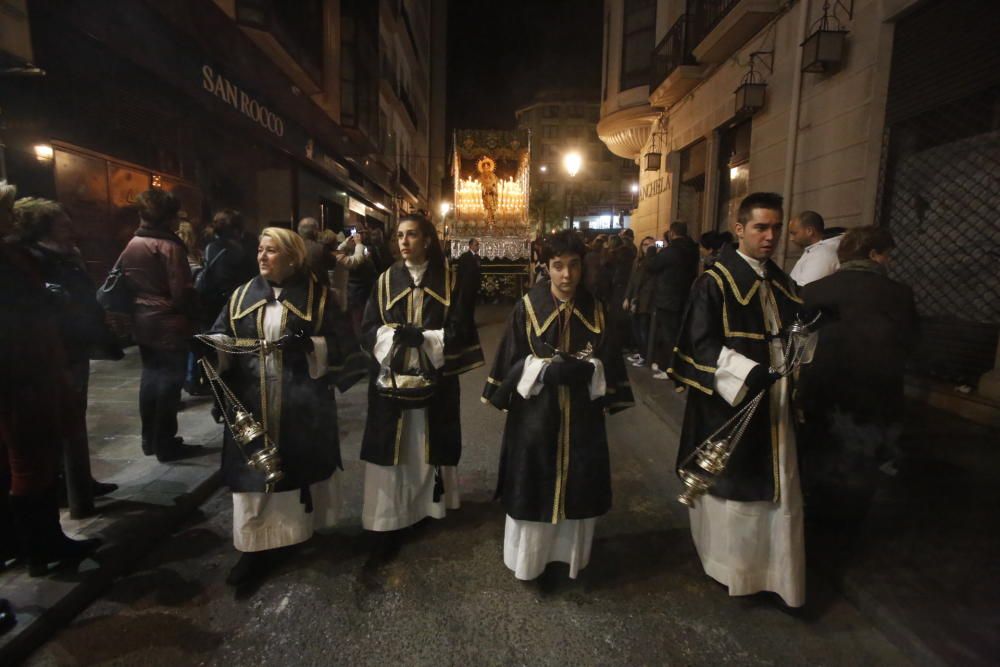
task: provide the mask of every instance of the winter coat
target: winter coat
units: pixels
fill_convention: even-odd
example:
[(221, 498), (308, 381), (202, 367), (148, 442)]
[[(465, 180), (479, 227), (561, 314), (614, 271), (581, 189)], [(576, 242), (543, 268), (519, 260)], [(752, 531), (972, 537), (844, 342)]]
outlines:
[(657, 276), (654, 303), (657, 309), (679, 312), (683, 311), (693, 282), (697, 275), (700, 257), (697, 244), (687, 237), (679, 237), (670, 241), (669, 245), (648, 261), (647, 271)]
[(128, 285), (134, 294), (133, 332), (136, 342), (141, 345), (164, 350), (180, 350), (186, 348), (194, 331), (197, 312), (197, 298), (195, 293), (185, 245), (176, 235), (168, 231), (140, 226), (121, 255), (121, 265)]

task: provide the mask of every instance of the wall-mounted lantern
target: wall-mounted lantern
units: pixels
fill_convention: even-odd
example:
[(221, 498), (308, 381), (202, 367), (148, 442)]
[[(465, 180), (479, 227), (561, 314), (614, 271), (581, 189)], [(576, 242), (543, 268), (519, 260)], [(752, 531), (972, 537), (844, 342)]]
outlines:
[(735, 91), (735, 116), (751, 116), (764, 106), (766, 98), (766, 91), (767, 85), (763, 80), (761, 76), (754, 68), (754, 62), (751, 58), (750, 68)]
[[(814, 25), (813, 33), (800, 45), (803, 50), (803, 59), (802, 72), (817, 73), (825, 73), (839, 68), (843, 61), (848, 31), (843, 27), (835, 12), (830, 12), (830, 1), (825, 1), (823, 7), (823, 15)], [(852, 15), (853, 3), (851, 8), (847, 8), (838, 0), (836, 5), (844, 8), (849, 17)]]

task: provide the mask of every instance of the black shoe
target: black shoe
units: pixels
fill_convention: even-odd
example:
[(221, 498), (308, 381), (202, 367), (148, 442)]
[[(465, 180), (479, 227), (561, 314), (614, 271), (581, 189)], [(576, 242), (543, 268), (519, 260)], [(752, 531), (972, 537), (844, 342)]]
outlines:
[(203, 455), (206, 447), (199, 445), (192, 445), (180, 444), (176, 442), (164, 452), (157, 452), (156, 456), (159, 462), (170, 462)]
[(269, 551), (244, 552), (230, 571), (226, 579), (227, 585), (237, 587), (255, 581), (264, 575), (270, 568), (271, 561)]
[(16, 625), (17, 620), (8, 600), (4, 599), (0, 599), (0, 635), (1, 635)]
[(115, 491), (120, 487), (117, 484), (113, 483), (100, 482), (92, 479), (92, 497), (99, 497), (107, 495)]
[(93, 538), (81, 540), (74, 540), (62, 534), (56, 537), (53, 543), (47, 549), (29, 555), (28, 563), (29, 575), (33, 577), (41, 577), (49, 573), (51, 564), (56, 563), (56, 570), (66, 565), (76, 563), (89, 556), (98, 549), (102, 542), (99, 538)]
[[(154, 446), (151, 441), (143, 438), (141, 444), (142, 450), (145, 455), (154, 455), (156, 452)], [(175, 447), (183, 444), (183, 437), (179, 436), (173, 436), (170, 447)]]
[(51, 563), (65, 564), (77, 562), (94, 552), (101, 543), (99, 539), (73, 540), (64, 534), (60, 525), (56, 489), (52, 488), (49, 492), (28, 496), (10, 496), (10, 504), (22, 550), (27, 562), (30, 576), (37, 577), (47, 574)]

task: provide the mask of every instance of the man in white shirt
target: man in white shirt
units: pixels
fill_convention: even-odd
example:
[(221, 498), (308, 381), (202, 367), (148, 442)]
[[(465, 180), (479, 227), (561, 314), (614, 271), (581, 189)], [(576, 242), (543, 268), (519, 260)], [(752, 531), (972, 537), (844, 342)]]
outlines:
[(802, 212), (789, 222), (789, 240), (802, 248), (803, 253), (789, 275), (800, 287), (809, 283), (832, 274), (840, 267), (837, 252), (841, 237), (837, 236), (829, 239), (824, 239), (824, 221), (821, 215), (816, 212), (808, 210)]

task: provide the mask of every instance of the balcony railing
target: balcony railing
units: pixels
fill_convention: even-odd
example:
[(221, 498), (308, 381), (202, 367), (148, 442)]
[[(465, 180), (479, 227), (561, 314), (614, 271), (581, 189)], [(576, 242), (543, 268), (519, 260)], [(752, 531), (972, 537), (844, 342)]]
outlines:
[(691, 39), (691, 17), (686, 14), (680, 16), (653, 51), (651, 63), (650, 91), (655, 91), (666, 78), (679, 67), (685, 65), (696, 65), (696, 61), (691, 52), (694, 43)]
[(687, 12), (690, 17), (691, 43), (692, 48), (702, 41), (720, 21), (738, 4), (741, 0), (687, 0)]

